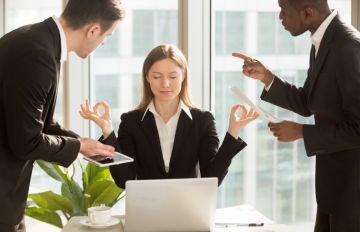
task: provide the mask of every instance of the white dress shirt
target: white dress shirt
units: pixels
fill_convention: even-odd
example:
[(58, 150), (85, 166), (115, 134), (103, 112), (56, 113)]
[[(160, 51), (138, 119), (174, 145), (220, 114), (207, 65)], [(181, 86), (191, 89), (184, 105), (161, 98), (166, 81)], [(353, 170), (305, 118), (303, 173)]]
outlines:
[(61, 53), (60, 62), (63, 63), (67, 58), (67, 45), (65, 33), (61, 24), (59, 20), (56, 16), (52, 16), (52, 18), (55, 22), (58, 28), (60, 34), (61, 48)]
[(321, 42), (326, 31), (326, 30), (332, 21), (336, 16), (337, 14), (337, 10), (332, 10), (332, 12), (322, 23), (315, 32), (311, 36), (311, 43), (314, 45), (315, 49), (315, 57), (317, 57), (318, 52)]
[[(323, 37), (326, 31), (326, 30), (332, 21), (336, 16), (337, 14), (337, 10), (332, 10), (332, 12), (322, 23), (318, 28), (315, 33), (314, 32), (311, 36), (311, 43), (314, 45), (315, 49), (315, 58), (317, 57), (318, 51)], [(272, 82), (267, 86), (265, 88), (266, 91), (269, 91), (274, 80), (272, 80)]]
[(148, 111), (152, 112), (154, 116), (159, 136), (161, 148), (162, 153), (165, 167), (165, 171), (168, 173), (169, 169), (169, 165), (175, 137), (178, 122), (182, 109), (186, 113), (189, 118), (192, 119), (192, 116), (188, 107), (180, 100), (178, 108), (175, 114), (169, 119), (166, 124), (161, 117), (156, 111), (153, 99), (147, 108), (147, 109), (143, 115), (142, 120), (143, 120), (145, 116)]

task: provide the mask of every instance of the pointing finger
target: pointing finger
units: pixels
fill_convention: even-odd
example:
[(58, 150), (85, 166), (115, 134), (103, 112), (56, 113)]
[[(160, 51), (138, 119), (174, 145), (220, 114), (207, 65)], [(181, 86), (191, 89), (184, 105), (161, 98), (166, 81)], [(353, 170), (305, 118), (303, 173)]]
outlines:
[(252, 58), (240, 53), (232, 53), (232, 56), (242, 59), (245, 61), (250, 60), (252, 60)]

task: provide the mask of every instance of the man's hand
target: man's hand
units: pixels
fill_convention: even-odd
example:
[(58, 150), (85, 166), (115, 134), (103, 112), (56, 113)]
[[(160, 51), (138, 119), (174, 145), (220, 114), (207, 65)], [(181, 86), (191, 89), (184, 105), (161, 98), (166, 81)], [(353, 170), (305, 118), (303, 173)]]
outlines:
[(80, 138), (81, 145), (80, 149), (80, 153), (81, 153), (85, 156), (89, 157), (96, 156), (103, 156), (104, 158), (109, 157), (114, 157), (113, 152), (115, 151), (114, 147), (107, 145), (103, 144), (100, 142), (96, 140), (89, 138)]
[(271, 71), (266, 68), (261, 62), (257, 60), (240, 53), (232, 53), (232, 56), (237, 57), (243, 60), (244, 60), (243, 70), (243, 74), (247, 76), (263, 82), (266, 87), (271, 84), (274, 78), (274, 76)]
[(279, 141), (284, 142), (291, 142), (301, 138), (303, 138), (303, 126), (304, 125), (293, 122), (287, 121), (283, 121), (279, 123), (269, 123), (268, 126), (273, 134)]

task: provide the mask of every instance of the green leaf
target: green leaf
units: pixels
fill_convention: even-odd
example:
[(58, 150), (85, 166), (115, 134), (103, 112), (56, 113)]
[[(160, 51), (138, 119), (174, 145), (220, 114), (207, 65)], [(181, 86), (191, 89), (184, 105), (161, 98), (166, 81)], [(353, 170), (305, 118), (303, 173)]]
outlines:
[(96, 206), (102, 204), (104, 204), (108, 206), (113, 206), (110, 204), (113, 204), (117, 200), (119, 196), (123, 191), (123, 189), (119, 188), (113, 181), (109, 180), (102, 180), (100, 181), (95, 182), (90, 186), (89, 187), (87, 192), (86, 190), (86, 194), (90, 195), (89, 200), (90, 205), (92, 206)]
[(82, 190), (78, 184), (78, 183), (73, 180), (71, 180), (66, 184), (62, 184), (61, 191), (63, 196), (67, 198), (71, 202), (72, 206), (73, 212), (72, 216), (81, 216), (86, 215), (86, 211), (85, 207), (82, 207), (83, 202), (83, 198), (84, 198)]
[(66, 183), (68, 180), (68, 179), (65, 173), (61, 171), (61, 170), (58, 165), (50, 163), (45, 161), (39, 160), (36, 161), (36, 162), (39, 166), (42, 169), (50, 176), (56, 180), (62, 182), (62, 183)]
[(31, 207), (26, 209), (26, 213), (24, 213), (28, 216), (36, 219), (43, 222), (56, 226), (60, 228), (63, 228), (62, 222), (60, 217), (57, 213), (41, 208), (33, 207)]
[(82, 174), (83, 186), (83, 190), (86, 191), (88, 187), (89, 183), (88, 182), (89, 179), (88, 174), (85, 170)]
[(125, 195), (125, 192), (122, 188), (122, 191), (117, 198), (118, 199), (113, 199), (115, 200), (111, 202), (111, 203), (107, 206), (112, 207), (122, 199)]
[(70, 201), (66, 198), (60, 195), (56, 194), (51, 191), (46, 191), (48, 192), (44, 192), (35, 194), (29, 194), (28, 197), (32, 199), (36, 204), (38, 206), (41, 208), (54, 212), (58, 210), (60, 210), (70, 215), (72, 214), (72, 206)]
[(99, 167), (89, 162), (86, 168), (86, 172), (88, 177), (88, 187), (93, 183), (99, 180), (103, 180), (104, 179), (108, 180), (112, 180), (111, 174), (109, 168), (107, 167)]

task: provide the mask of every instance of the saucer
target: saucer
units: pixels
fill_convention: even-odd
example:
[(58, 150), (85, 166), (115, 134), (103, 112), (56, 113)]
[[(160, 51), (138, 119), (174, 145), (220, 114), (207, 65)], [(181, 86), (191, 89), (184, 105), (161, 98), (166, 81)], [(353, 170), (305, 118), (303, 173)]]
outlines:
[(111, 217), (110, 221), (106, 222), (108, 223), (102, 224), (94, 224), (90, 222), (89, 218), (84, 218), (79, 221), (81, 225), (87, 226), (93, 228), (105, 228), (118, 224), (120, 221), (120, 219), (113, 217)]

